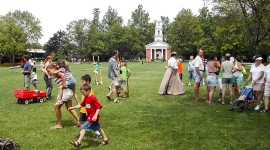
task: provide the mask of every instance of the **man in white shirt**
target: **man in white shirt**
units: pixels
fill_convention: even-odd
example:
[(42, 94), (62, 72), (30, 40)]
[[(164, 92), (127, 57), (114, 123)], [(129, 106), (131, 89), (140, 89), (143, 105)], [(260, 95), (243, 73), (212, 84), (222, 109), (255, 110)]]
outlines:
[(205, 70), (203, 62), (203, 50), (201, 49), (199, 49), (198, 54), (195, 59), (194, 62), (195, 71), (194, 69), (195, 88), (195, 97), (196, 101), (199, 101), (199, 93), (200, 83), (201, 83), (204, 76), (204, 70)]
[(268, 112), (269, 110), (268, 106), (269, 104), (270, 88), (270, 55), (267, 59), (267, 60), (269, 63), (265, 68), (265, 73), (264, 82), (265, 86), (264, 91), (264, 95), (265, 109), (262, 111), (260, 112)]
[(194, 57), (192, 56), (190, 56), (190, 59), (188, 65), (188, 72), (189, 84), (187, 85), (191, 86), (191, 83), (194, 77), (194, 68), (195, 70), (194, 65)]

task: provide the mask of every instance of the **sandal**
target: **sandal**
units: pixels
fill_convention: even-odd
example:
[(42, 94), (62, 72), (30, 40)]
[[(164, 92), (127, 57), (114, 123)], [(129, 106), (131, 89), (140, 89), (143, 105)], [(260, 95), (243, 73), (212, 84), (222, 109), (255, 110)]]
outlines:
[(71, 144), (77, 148), (79, 148), (81, 145), (82, 144), (76, 141), (71, 141), (70, 144)]
[(60, 126), (57, 126), (57, 125), (53, 127), (50, 128), (53, 129), (62, 129), (64, 127)]
[(106, 97), (110, 102), (110, 96), (106, 96)]
[(107, 141), (102, 141), (100, 144), (100, 146), (104, 146), (109, 144), (109, 143), (108, 139)]
[(269, 111), (270, 110), (265, 110), (267, 109), (260, 111), (261, 112), (265, 112), (265, 113)]

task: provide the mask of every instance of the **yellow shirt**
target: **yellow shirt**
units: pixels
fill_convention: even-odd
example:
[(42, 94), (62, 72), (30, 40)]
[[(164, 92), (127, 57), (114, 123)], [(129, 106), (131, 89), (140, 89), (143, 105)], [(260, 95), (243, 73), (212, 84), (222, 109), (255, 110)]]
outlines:
[[(81, 111), (79, 112), (87, 114), (86, 109), (85, 107), (81, 107)], [(85, 97), (82, 95), (81, 103), (82, 101), (83, 103), (83, 101)], [(91, 93), (90, 91), (91, 95), (94, 95), (94, 93), (91, 88)]]

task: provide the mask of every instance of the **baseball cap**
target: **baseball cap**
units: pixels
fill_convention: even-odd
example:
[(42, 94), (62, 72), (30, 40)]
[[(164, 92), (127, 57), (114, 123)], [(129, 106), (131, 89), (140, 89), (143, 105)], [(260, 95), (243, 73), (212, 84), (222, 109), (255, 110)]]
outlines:
[(230, 54), (228, 53), (225, 54), (226, 57), (230, 57)]

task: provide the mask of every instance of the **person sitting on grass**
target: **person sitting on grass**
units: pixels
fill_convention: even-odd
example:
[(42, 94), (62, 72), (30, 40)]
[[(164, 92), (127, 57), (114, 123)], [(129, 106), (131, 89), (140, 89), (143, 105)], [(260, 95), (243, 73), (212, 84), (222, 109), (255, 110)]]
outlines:
[[(56, 113), (57, 121), (56, 125), (51, 129), (58, 129), (62, 128), (61, 118), (61, 108), (64, 102), (65, 104), (67, 109), (70, 107), (72, 107), (72, 98), (73, 94), (72, 90), (68, 88), (64, 88), (62, 92), (62, 99), (63, 103), (54, 107)], [(59, 88), (59, 90), (66, 86), (65, 83), (66, 85), (65, 79), (65, 75), (61, 72), (55, 73), (57, 69), (57, 66), (50, 64), (49, 64), (46, 69), (49, 75), (53, 75), (54, 77), (54, 79)], [(69, 111), (73, 116), (76, 120), (78, 125), (79, 124), (79, 118), (75, 110), (69, 110)], [(58, 100), (61, 94), (59, 93), (57, 98)]]
[[(85, 107), (81, 107), (80, 115), (79, 117), (80, 125), (81, 130), (82, 128), (82, 124), (87, 121), (87, 112)], [(82, 84), (85, 84), (90, 85), (91, 81), (91, 76), (89, 74), (85, 74), (85, 75), (81, 77)], [(94, 137), (93, 136), (93, 140), (96, 140), (102, 138), (102, 136), (101, 136), (99, 131), (97, 130), (94, 132), (96, 133)], [(94, 95), (94, 93), (92, 89), (91, 89), (90, 93), (93, 95)], [(82, 103), (84, 99), (85, 98), (83, 94), (82, 96)], [(79, 135), (77, 136), (75, 137), (78, 138), (79, 138), (80, 135)]]
[(129, 78), (131, 74), (131, 70), (130, 72), (129, 68), (125, 67), (127, 66), (126, 63), (127, 62), (122, 62), (121, 65), (121, 70), (122, 74), (121, 72), (120, 77), (121, 81), (120, 81), (122, 88), (123, 86), (124, 92), (123, 98), (126, 98), (129, 91), (127, 89), (127, 81)]
[(99, 122), (99, 114), (100, 110), (102, 107), (102, 105), (100, 104), (95, 96), (91, 94), (91, 86), (88, 84), (83, 84), (80, 89), (82, 93), (85, 97), (83, 102), (73, 107), (69, 107), (68, 110), (73, 110), (74, 108), (78, 108), (85, 107), (88, 115), (87, 117), (87, 121), (82, 125), (82, 128), (80, 132), (80, 136), (78, 140), (76, 141), (71, 141), (70, 144), (71, 144), (77, 148), (78, 148), (81, 146), (81, 142), (84, 136), (85, 136), (86, 130), (91, 130), (91, 129), (95, 130), (99, 130), (103, 138), (103, 141), (99, 144), (102, 145), (100, 146), (109, 144), (108, 138), (107, 137), (104, 132), (101, 128)]

